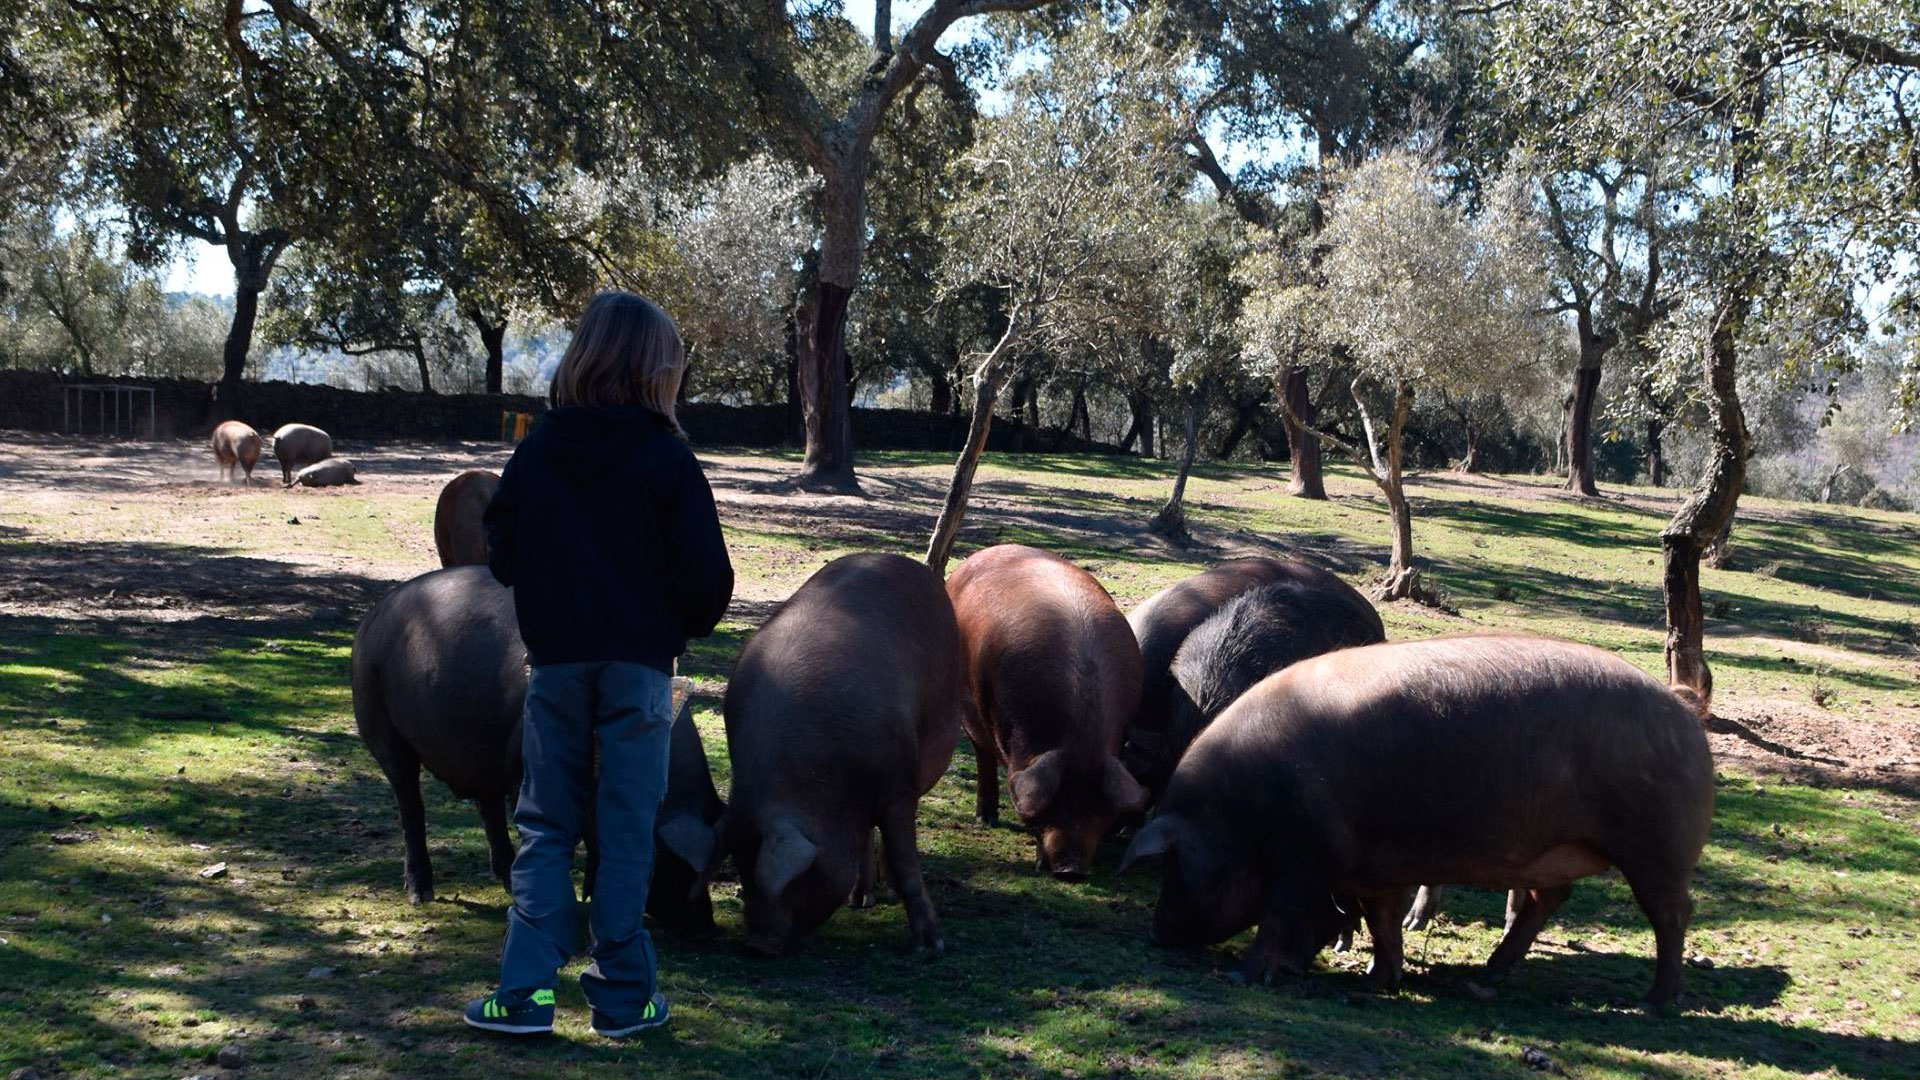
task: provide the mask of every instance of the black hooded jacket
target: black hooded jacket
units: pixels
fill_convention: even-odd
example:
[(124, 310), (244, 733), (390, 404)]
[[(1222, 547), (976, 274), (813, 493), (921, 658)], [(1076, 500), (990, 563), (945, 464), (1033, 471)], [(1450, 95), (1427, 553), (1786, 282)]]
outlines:
[(512, 456), (484, 517), (493, 576), (512, 589), (522, 638), (535, 665), (595, 661), (636, 661), (667, 673), (690, 639), (710, 635), (730, 601), (734, 578), (710, 487), (691, 450), (659, 415), (645, 408), (564, 406), (548, 411)]

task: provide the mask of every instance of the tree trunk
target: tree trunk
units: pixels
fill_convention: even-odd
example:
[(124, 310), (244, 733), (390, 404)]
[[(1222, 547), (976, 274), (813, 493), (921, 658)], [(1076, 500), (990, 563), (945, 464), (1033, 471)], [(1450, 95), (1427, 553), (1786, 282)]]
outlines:
[(432, 383), (429, 365), (423, 344), (420, 340), (415, 339), (410, 350), (415, 358), (422, 392), (428, 394), (435, 393)]
[(1011, 401), (1012, 429), (1009, 444), (1009, 451), (1015, 453), (1025, 452), (1026, 439), (1025, 406), (1028, 395), (1033, 391), (1033, 379), (1029, 376), (1014, 383)]
[(966, 441), (956, 462), (942, 510), (929, 543), (925, 561), (936, 573), (943, 576), (964, 518), (977, 466), (986, 446), (1002, 374), (1002, 361), (1015, 336), (1017, 319), (1010, 319), (1006, 332), (976, 370), (974, 403)]
[(946, 371), (931, 366), (925, 368), (929, 378), (930, 388), (930, 412), (944, 417), (952, 411), (954, 394), (951, 380)]
[(1645, 449), (1645, 468), (1649, 483), (1656, 487), (1664, 487), (1666, 480), (1666, 471), (1662, 444), (1663, 424), (1659, 419), (1648, 419), (1646, 425), (1647, 445)]
[[(1407, 599), (1424, 600), (1418, 568), (1414, 565), (1414, 556), (1410, 505), (1405, 497), (1403, 480), (1404, 432), (1413, 402), (1412, 389), (1402, 382), (1396, 389), (1395, 400), (1387, 434), (1387, 449), (1380, 487), (1388, 502), (1393, 535), (1389, 567), (1377, 593), (1382, 600)], [(1373, 435), (1368, 432), (1369, 444), (1373, 444)]]
[(847, 372), (844, 334), (851, 288), (826, 280), (823, 275), (809, 303), (798, 363), (805, 438), (804, 465), (794, 484), (807, 490), (858, 491), (853, 468)]
[(223, 347), (223, 370), (208, 420), (239, 419), (242, 411), (242, 381), (250, 351), (251, 339), (257, 317), (259, 297), (267, 286), (269, 276), (278, 257), (289, 241), (285, 235), (272, 230), (265, 234), (244, 234), (238, 229), (237, 196), (222, 224), (227, 234), (226, 251), (235, 276), (235, 307), (228, 334)]
[(1230, 459), (1260, 416), (1261, 410), (1270, 398), (1270, 390), (1247, 400), (1236, 403), (1235, 420), (1213, 455), (1216, 460)]
[(1464, 474), (1476, 474), (1479, 470), (1478, 454), (1480, 433), (1476, 425), (1469, 420), (1463, 422), (1466, 441), (1465, 456), (1456, 464), (1455, 471)]
[(257, 317), (259, 297), (264, 287), (248, 287), (244, 279), (236, 274), (236, 289), (233, 315), (223, 349), (223, 369), (216, 396), (213, 420), (238, 419), (242, 412), (242, 380), (249, 357), (251, 338)]
[(1311, 397), (1308, 368), (1296, 366), (1289, 369), (1285, 375), (1282, 390), (1290, 413), (1285, 421), (1291, 463), (1288, 493), (1299, 498), (1322, 500), (1327, 498), (1322, 475), (1322, 450), (1319, 439), (1311, 434), (1304, 426), (1317, 422), (1317, 413)]
[(1707, 549), (1732, 525), (1751, 443), (1736, 390), (1737, 339), (1749, 302), (1742, 287), (1734, 286), (1724, 315), (1716, 323), (1706, 355), (1710, 442), (1706, 465), (1698, 485), (1662, 533), (1667, 630), (1665, 651), (1671, 683), (1692, 688), (1706, 704), (1711, 702), (1712, 675), (1704, 654), (1704, 624), (1698, 566)]
[(1127, 399), (1130, 415), (1130, 425), (1121, 442), (1120, 449), (1123, 454), (1131, 452), (1137, 439), (1142, 445), (1141, 456), (1153, 457), (1153, 416), (1151, 396), (1143, 392), (1129, 394)]
[(476, 327), (486, 352), (484, 393), (496, 395), (503, 393), (504, 363), (504, 338), (508, 325), (508, 320), (504, 318), (496, 322), (488, 318), (477, 304), (469, 309), (469, 318)]
[(1184, 492), (1196, 455), (1202, 400), (1197, 392), (1189, 399), (1185, 424), (1186, 446), (1170, 497), (1149, 523), (1150, 530), (1177, 546), (1186, 548), (1191, 542), (1184, 510)]
[(865, 186), (869, 160), (867, 143), (857, 140), (832, 157), (825, 171), (822, 193), (823, 229), (817, 277), (802, 316), (799, 377), (805, 428), (804, 463), (794, 485), (808, 490), (859, 491), (854, 469), (845, 331), (851, 294), (858, 282), (866, 219)]
[(1566, 444), (1567, 478), (1564, 490), (1587, 496), (1597, 496), (1592, 445), (1592, 423), (1602, 371), (1599, 356), (1594, 356), (1590, 367), (1583, 356), (1582, 365), (1576, 369), (1571, 409), (1566, 421)]

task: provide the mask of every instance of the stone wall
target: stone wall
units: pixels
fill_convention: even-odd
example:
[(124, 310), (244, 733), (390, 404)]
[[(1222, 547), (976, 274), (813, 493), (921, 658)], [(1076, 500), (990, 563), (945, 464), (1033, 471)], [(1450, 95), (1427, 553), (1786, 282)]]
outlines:
[[(240, 417), (266, 435), (289, 421), (312, 424), (342, 439), (499, 439), (503, 411), (541, 412), (545, 400), (527, 395), (427, 394), (414, 391), (355, 392), (321, 385), (279, 382), (247, 383), (242, 388)], [(162, 438), (194, 437), (211, 429), (213, 385), (191, 380), (67, 379), (55, 373), (0, 370), (0, 428), (57, 433), (63, 424), (61, 385), (68, 382), (152, 387), (157, 435)], [(852, 418), (856, 448), (956, 452), (965, 438), (967, 419), (910, 410), (854, 408)], [(695, 444), (765, 448), (785, 445), (786, 409), (780, 405), (736, 406), (698, 402), (681, 406), (680, 421)], [(1013, 425), (997, 416), (988, 449), (1004, 451), (1012, 445)], [(1052, 450), (1057, 432), (1046, 429), (1026, 434), (1026, 449)], [(1097, 443), (1090, 448), (1073, 435), (1059, 447), (1063, 452), (1118, 452), (1113, 446)], [(89, 411), (84, 431), (97, 430)]]

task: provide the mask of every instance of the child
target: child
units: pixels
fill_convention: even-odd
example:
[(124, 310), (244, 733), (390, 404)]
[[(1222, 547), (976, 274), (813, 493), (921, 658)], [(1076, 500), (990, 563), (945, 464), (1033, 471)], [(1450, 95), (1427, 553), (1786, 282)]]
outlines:
[[(571, 863), (592, 803), (600, 861), (589, 915), (592, 965), (580, 976), (596, 1033), (617, 1038), (662, 1025), (669, 1019), (666, 997), (656, 991), (656, 956), (642, 919), (653, 866), (653, 828), (666, 786), (671, 722), (670, 675), (688, 639), (710, 635), (731, 599), (733, 575), (710, 488), (673, 417), (685, 365), (684, 348), (673, 321), (653, 303), (632, 293), (606, 292), (591, 301), (552, 381), (551, 409), (513, 454), (484, 518), (493, 576), (514, 589), (517, 618), (532, 666), (522, 730), (524, 778), (515, 816), (521, 842), (511, 873), (512, 900), (497, 992), (468, 1006), (464, 1020), (474, 1027), (520, 1035), (551, 1032), (556, 971), (575, 953), (578, 926)], [(597, 790), (593, 771), (595, 740), (601, 757)]]

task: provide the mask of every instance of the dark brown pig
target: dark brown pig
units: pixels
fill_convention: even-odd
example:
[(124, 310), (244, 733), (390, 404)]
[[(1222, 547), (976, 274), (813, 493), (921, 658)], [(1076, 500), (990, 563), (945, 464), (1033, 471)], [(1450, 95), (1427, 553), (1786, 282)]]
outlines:
[(1244, 592), (1230, 600), (1186, 637), (1174, 660), (1162, 764), (1149, 788), (1162, 789), (1178, 760), (1200, 731), (1254, 684), (1296, 662), (1343, 648), (1384, 642), (1384, 625), (1371, 603), (1354, 588), (1330, 573), (1301, 565), (1299, 574)]
[(292, 486), (295, 474), (308, 466), (331, 457), (333, 450), (332, 438), (324, 431), (311, 425), (291, 423), (282, 426), (274, 432), (272, 450), (282, 470), (284, 486)]
[(211, 447), (224, 479), (233, 482), (236, 465), (244, 471), (243, 482), (250, 483), (251, 474), (261, 455), (262, 439), (252, 427), (240, 421), (230, 419), (217, 426), (211, 435)]
[(1005, 762), (1014, 806), (1025, 824), (1038, 834), (1038, 866), (1065, 880), (1085, 877), (1099, 843), (1122, 813), (1141, 810), (1147, 795), (1117, 758), (1123, 735), (1140, 704), (1141, 666), (1138, 644), (1108, 593), (1090, 573), (1050, 553), (1018, 545), (1000, 545), (969, 557), (947, 584), (965, 643), (969, 684), (979, 709), (966, 730), (977, 754), (977, 817), (986, 824), (998, 822), (998, 768)]
[(1693, 909), (1688, 887), (1711, 824), (1714, 770), (1701, 724), (1688, 701), (1622, 659), (1597, 649), (1550, 639), (1489, 634), (1367, 646), (1307, 659), (1259, 683), (1202, 732), (1179, 764), (1157, 815), (1136, 836), (1126, 860), (1161, 854), (1168, 860), (1151, 936), (1161, 944), (1194, 946), (1218, 942), (1256, 923), (1260, 929), (1238, 972), (1248, 981), (1304, 971), (1344, 922), (1339, 907), (1359, 907), (1374, 942), (1373, 980), (1384, 989), (1396, 985), (1402, 972), (1402, 920), (1414, 886), (1430, 882), (1522, 891), (1487, 970), (1493, 982), (1507, 974), (1578, 879), (1618, 866), (1655, 931), (1658, 963), (1649, 1001), (1664, 1006), (1680, 991), (1683, 938)]
[[(500, 585), (484, 567), (459, 567), (425, 574), (394, 589), (361, 621), (350, 660), (354, 706), (360, 737), (388, 779), (398, 803), (405, 849), (405, 885), (409, 901), (418, 904), (433, 898), (433, 874), (426, 847), (419, 773), (422, 767), (445, 782), (458, 797), (475, 801), (487, 832), (492, 873), (505, 882), (515, 853), (506, 829), (508, 804), (517, 796), (520, 779), (520, 725), (527, 684), (526, 651), (518, 632), (511, 590)], [(673, 722), (667, 793), (657, 819), (655, 875), (646, 910), (660, 924), (681, 933), (702, 934), (714, 928), (705, 884), (718, 852), (717, 831), (725, 807), (715, 791), (702, 745), (688, 708), (683, 706)]]
[(1302, 575), (1303, 570), (1325, 573), (1298, 561), (1263, 558), (1243, 558), (1224, 562), (1167, 587), (1136, 606), (1127, 618), (1141, 651), (1143, 678), (1141, 708), (1129, 728), (1121, 757), (1134, 776), (1153, 791), (1162, 785), (1178, 756), (1168, 757), (1164, 744), (1174, 683), (1171, 670), (1175, 656), (1188, 635), (1232, 598), (1252, 588)]
[(872, 834), (879, 829), (889, 876), (905, 907), (913, 946), (937, 953), (944, 949), (936, 914), (923, 884), (916, 844), (917, 801), (944, 773), (971, 705), (965, 686), (958, 629), (939, 578), (924, 565), (896, 554), (859, 554), (836, 559), (814, 574), (749, 641), (727, 687), (724, 709), (733, 776), (725, 837), (742, 881), (749, 948), (775, 955), (820, 926), (871, 877)]
[(469, 470), (457, 476), (443, 487), (436, 504), (434, 523), (434, 535), (437, 552), (443, 567), (467, 565), (485, 565), (488, 561), (488, 546), (481, 519), (499, 484), (499, 475), (486, 470)]

